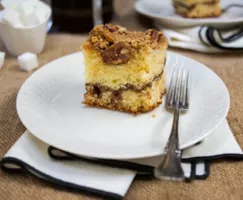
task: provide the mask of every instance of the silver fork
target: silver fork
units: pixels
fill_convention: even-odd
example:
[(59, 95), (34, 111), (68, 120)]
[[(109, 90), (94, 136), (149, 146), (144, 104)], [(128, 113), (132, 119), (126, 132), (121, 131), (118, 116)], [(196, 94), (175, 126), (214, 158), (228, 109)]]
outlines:
[(166, 106), (169, 108), (174, 110), (174, 116), (172, 129), (167, 143), (162, 156), (162, 161), (154, 170), (154, 176), (159, 179), (174, 180), (183, 180), (185, 178), (181, 163), (181, 151), (179, 145), (179, 131), (178, 129), (180, 112), (189, 110), (189, 72), (184, 70), (185, 69), (175, 69), (173, 73), (168, 92), (166, 100)]

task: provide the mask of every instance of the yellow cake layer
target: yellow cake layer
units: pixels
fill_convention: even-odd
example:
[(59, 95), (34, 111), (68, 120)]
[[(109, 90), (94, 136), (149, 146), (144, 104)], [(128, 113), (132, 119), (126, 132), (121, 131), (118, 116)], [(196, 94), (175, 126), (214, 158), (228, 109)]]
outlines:
[(184, 17), (191, 18), (197, 18), (212, 17), (216, 17), (221, 15), (221, 11), (220, 2), (217, 2), (213, 4), (198, 4), (191, 8), (190, 9), (183, 6), (178, 5), (180, 4), (175, 4), (176, 12)]
[(92, 48), (86, 49), (84, 48), (83, 50), (85, 61), (86, 83), (90, 83), (99, 84), (115, 89), (117, 89), (126, 84), (131, 84), (139, 87), (149, 82), (151, 82), (154, 77), (162, 72), (164, 65), (166, 57), (166, 45), (165, 48), (154, 49), (147, 47), (141, 48), (135, 53), (133, 53), (131, 59), (126, 63), (121, 64), (117, 65), (108, 64), (104, 63), (101, 56), (99, 52)]
[(158, 106), (162, 101), (162, 97), (166, 90), (165, 85), (165, 73), (163, 73), (163, 75), (157, 80), (153, 82), (151, 87), (148, 87), (143, 90), (139, 92), (131, 90), (126, 90), (120, 91), (119, 97), (117, 97), (118, 95), (114, 96), (114, 92), (110, 91), (105, 91), (101, 92), (99, 96), (93, 93), (88, 91), (85, 95), (84, 103), (89, 105), (103, 107), (117, 110), (130, 112), (134, 113), (147, 112)]

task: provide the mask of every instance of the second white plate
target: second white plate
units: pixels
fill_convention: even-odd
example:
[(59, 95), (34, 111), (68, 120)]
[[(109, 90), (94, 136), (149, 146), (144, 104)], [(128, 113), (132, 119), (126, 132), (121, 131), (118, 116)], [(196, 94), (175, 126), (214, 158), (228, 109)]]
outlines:
[[(37, 71), (24, 83), (19, 92), (17, 99), (17, 111), (20, 118), (23, 123), (30, 132), (43, 141), (58, 148), (80, 155), (100, 158), (121, 159), (138, 158), (158, 155), (162, 153), (169, 135), (172, 124), (173, 114), (165, 110), (164, 103), (151, 112), (136, 116), (126, 113), (90, 107), (81, 104), (85, 90), (83, 55), (82, 53), (76, 53), (61, 58), (51, 62)], [(198, 142), (204, 138), (220, 125), (225, 118), (229, 108), (229, 95), (226, 87), (219, 77), (209, 69), (203, 65), (191, 59), (180, 55), (168, 52), (166, 67), (167, 89), (174, 68), (183, 66), (190, 71), (191, 77), (191, 103), (189, 111), (181, 116), (180, 125), (180, 142), (181, 148), (185, 148)], [(155, 119), (151, 116), (155, 114)]]
[[(165, 25), (175, 27), (186, 27), (204, 25), (212, 25), (216, 27), (231, 27), (242, 24), (243, 22), (243, 7), (234, 7), (226, 10), (220, 17), (210, 18), (204, 18), (196, 19), (184, 18), (175, 13), (175, 12), (174, 8), (172, 4), (172, 0), (138, 0), (135, 4), (135, 9), (140, 13), (152, 18), (158, 19)], [(229, 5), (234, 4), (234, 3), (243, 5), (243, 2), (240, 0), (221, 0), (222, 8), (226, 8)]]

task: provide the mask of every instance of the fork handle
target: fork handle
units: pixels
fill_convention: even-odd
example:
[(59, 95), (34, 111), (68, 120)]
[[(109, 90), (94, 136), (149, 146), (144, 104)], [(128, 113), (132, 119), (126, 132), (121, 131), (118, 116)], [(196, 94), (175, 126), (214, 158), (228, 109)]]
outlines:
[(174, 116), (172, 128), (168, 141), (164, 150), (165, 153), (163, 155), (161, 164), (156, 167), (154, 171), (154, 173), (155, 177), (161, 179), (178, 180), (182, 180), (186, 177), (184, 177), (184, 172), (181, 165), (181, 151), (179, 147), (179, 138), (178, 129), (179, 123), (180, 109), (176, 108), (174, 111)]
[(180, 110), (176, 108), (174, 111), (173, 123), (171, 132), (165, 148), (164, 150), (165, 154), (171, 151), (172, 151), (176, 152), (177, 156), (181, 157), (181, 151), (179, 147), (179, 133), (178, 129), (179, 123)]

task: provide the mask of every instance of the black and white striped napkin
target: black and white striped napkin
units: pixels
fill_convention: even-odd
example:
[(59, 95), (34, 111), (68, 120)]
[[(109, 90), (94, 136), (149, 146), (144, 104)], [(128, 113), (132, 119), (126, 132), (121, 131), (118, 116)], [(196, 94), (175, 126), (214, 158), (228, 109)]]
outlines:
[[(4, 170), (10, 173), (15, 171), (29, 173), (35, 177), (51, 183), (56, 186), (73, 191), (78, 191), (93, 194), (104, 197), (106, 199), (123, 199), (127, 191), (135, 178), (149, 179), (153, 179), (153, 169), (160, 161), (161, 157), (154, 157), (141, 159), (121, 161), (122, 160), (106, 160), (77, 156), (49, 146), (36, 138), (26, 131), (0, 161), (0, 167)], [(200, 143), (183, 151), (182, 157), (183, 167), (188, 182), (197, 179), (206, 179), (210, 173), (210, 164), (220, 159), (237, 160), (243, 160), (243, 153), (240, 147), (236, 141), (230, 129), (225, 119), (221, 125), (213, 133)]]
[(174, 47), (193, 50), (195, 51), (208, 53), (229, 52), (243, 52), (243, 25), (228, 29), (216, 28), (209, 26), (200, 26), (188, 28), (169, 28), (162, 25), (160, 21), (155, 21), (155, 27), (159, 30), (164, 32), (165, 36), (168, 40), (169, 46)]

